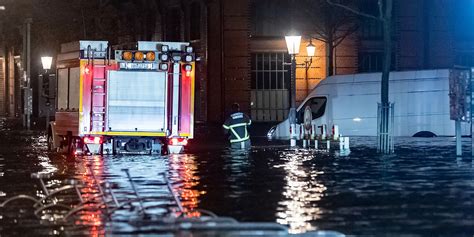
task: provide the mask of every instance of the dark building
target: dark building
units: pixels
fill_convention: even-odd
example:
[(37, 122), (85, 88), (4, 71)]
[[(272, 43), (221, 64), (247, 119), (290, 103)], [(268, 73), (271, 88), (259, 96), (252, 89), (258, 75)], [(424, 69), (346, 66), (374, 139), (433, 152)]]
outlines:
[[(190, 40), (201, 58), (198, 71), (196, 114), (197, 119), (202, 121), (217, 122), (222, 121), (231, 103), (238, 102), (244, 110), (250, 113), (252, 118), (257, 121), (279, 121), (286, 117), (288, 112), (290, 69), (284, 62), (289, 62), (284, 36), (289, 31), (296, 28), (302, 34), (303, 38), (297, 60), (300, 64), (307, 60), (304, 49), (311, 34), (311, 24), (306, 22), (301, 13), (303, 9), (293, 7), (294, 1), (286, 0), (215, 0), (197, 1), (170, 1), (164, 23), (163, 40)], [(394, 2), (393, 19), (393, 70), (411, 70), (449, 68), (455, 65), (474, 66), (474, 2), (467, 0), (454, 1), (438, 0), (398, 0)], [(334, 74), (344, 74), (381, 71), (383, 48), (381, 23), (369, 18), (357, 17), (359, 28), (334, 49)], [(316, 54), (307, 72), (305, 66), (299, 66), (297, 70), (297, 103), (301, 101), (314, 86), (327, 76), (325, 43), (312, 41), (316, 46)], [(357, 1), (359, 10), (377, 15), (376, 0)]]
[[(317, 10), (315, 6), (311, 8), (301, 4), (302, 0), (177, 0), (147, 1), (118, 1), (110, 0), (108, 5), (103, 7), (95, 14), (102, 17), (84, 19), (92, 21), (80, 28), (83, 19), (78, 11), (76, 22), (79, 26), (76, 31), (84, 35), (88, 39), (107, 39), (116, 44), (132, 42), (139, 40), (191, 41), (200, 60), (197, 64), (196, 89), (196, 121), (221, 122), (229, 111), (230, 105), (235, 102), (240, 103), (242, 109), (248, 112), (254, 121), (280, 121), (287, 116), (289, 106), (290, 68), (286, 63), (290, 60), (283, 35), (295, 29), (303, 36), (297, 61), (299, 65), (297, 69), (297, 103), (301, 102), (310, 90), (329, 74), (327, 44), (313, 39), (312, 43), (316, 46), (316, 54), (308, 68), (302, 65), (308, 60), (305, 50), (309, 37), (315, 35), (314, 28), (307, 14)], [(393, 54), (392, 70), (413, 70), (443, 68), (450, 68), (455, 65), (474, 66), (474, 2), (470, 0), (394, 0), (393, 19)], [(382, 30), (380, 22), (365, 17), (353, 17), (351, 21), (357, 21), (358, 29), (345, 38), (333, 51), (334, 57), (332, 74), (345, 74), (381, 71), (383, 54)], [(352, 1), (358, 10), (371, 14), (378, 14), (376, 0)], [(0, 97), (5, 99), (6, 80), (0, 77)], [(108, 29), (109, 35), (99, 35), (97, 29)], [(6, 99), (0, 101), (0, 112), (6, 108)], [(86, 12), (91, 12), (99, 6), (93, 5)]]

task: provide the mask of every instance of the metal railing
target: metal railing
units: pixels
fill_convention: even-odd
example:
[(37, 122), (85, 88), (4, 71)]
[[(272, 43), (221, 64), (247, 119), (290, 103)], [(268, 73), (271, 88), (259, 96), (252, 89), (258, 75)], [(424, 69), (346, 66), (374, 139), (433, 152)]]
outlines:
[(378, 103), (377, 124), (377, 150), (379, 153), (388, 154), (394, 153), (394, 142), (393, 138), (394, 126), (394, 103), (390, 103), (387, 105), (383, 105), (380, 103)]

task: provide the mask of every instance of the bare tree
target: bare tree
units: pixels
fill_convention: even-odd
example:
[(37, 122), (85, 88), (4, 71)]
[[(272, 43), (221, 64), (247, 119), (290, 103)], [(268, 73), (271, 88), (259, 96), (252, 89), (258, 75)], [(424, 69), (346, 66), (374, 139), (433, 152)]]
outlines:
[[(359, 10), (344, 4), (334, 2), (333, 0), (326, 0), (330, 4), (339, 7), (347, 11), (360, 16), (370, 18), (374, 20), (382, 22), (383, 28), (384, 56), (382, 72), (381, 89), (381, 100), (382, 112), (379, 114), (381, 123), (379, 125), (379, 140), (388, 141), (389, 121), (389, 82), (389, 78), (392, 50), (392, 40), (391, 36), (392, 30), (391, 28), (392, 24), (392, 16), (393, 0), (377, 0), (378, 10), (378, 16), (365, 13)], [(381, 145), (384, 147), (379, 147), (379, 150), (385, 153), (391, 152), (386, 148), (390, 146)], [(386, 112), (383, 108), (387, 108)]]
[(342, 43), (348, 36), (355, 32), (358, 28), (357, 20), (355, 18), (356, 15), (341, 8), (330, 4), (325, 0), (305, 0), (303, 1), (298, 1), (300, 9), (305, 9), (306, 18), (311, 19), (311, 24), (310, 28), (311, 32), (311, 37), (326, 43), (327, 65), (326, 75), (330, 76), (335, 74), (334, 57), (335, 57), (334, 52), (336, 47)]

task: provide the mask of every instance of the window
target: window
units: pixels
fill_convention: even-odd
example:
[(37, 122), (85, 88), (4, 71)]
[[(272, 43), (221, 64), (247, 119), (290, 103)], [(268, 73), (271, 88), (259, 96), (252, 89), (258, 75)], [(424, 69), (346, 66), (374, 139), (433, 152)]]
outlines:
[[(360, 17), (360, 37), (363, 39), (373, 39), (378, 40), (383, 38), (383, 27), (382, 22), (377, 20), (365, 17)], [(375, 16), (379, 16), (377, 0), (358, 0), (360, 10), (365, 13)]]
[(363, 53), (359, 54), (359, 72), (378, 72), (382, 71), (383, 63), (383, 53), (381, 52), (376, 52), (374, 53)]
[(251, 62), (251, 68), (252, 72), (251, 81), (251, 89), (289, 89), (290, 77), (290, 56), (286, 53), (256, 53), (252, 55)]
[(290, 66), (290, 56), (286, 53), (255, 53), (251, 55), (251, 116), (253, 121), (281, 121), (285, 119), (288, 114), (289, 106)]
[(381, 22), (370, 18), (363, 17), (360, 21), (360, 37), (363, 39), (381, 40), (383, 37), (383, 26)]
[[(384, 53), (382, 52), (364, 52), (359, 54), (358, 61), (358, 66), (359, 72), (381, 72), (383, 68), (383, 63)], [(395, 60), (394, 54), (392, 55), (391, 66), (391, 70), (394, 70)]]
[(289, 32), (291, 19), (292, 19), (290, 7), (291, 5), (288, 0), (253, 0), (251, 7), (251, 23), (252, 35), (261, 36), (282, 36)]
[(462, 53), (458, 53), (456, 56), (455, 61), (455, 65), (462, 66), (470, 67), (474, 67), (474, 52), (468, 53), (470, 52), (464, 52)]
[(324, 115), (326, 106), (327, 98), (325, 97), (314, 97), (310, 99), (309, 99), (298, 112), (298, 122), (303, 122), (304, 120), (304, 112), (306, 107), (309, 106), (311, 109), (312, 115), (312, 119), (315, 119), (320, 117)]

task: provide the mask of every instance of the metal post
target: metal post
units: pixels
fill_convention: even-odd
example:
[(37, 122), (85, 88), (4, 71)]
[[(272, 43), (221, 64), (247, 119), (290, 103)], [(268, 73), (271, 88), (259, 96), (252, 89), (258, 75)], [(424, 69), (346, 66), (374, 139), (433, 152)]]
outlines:
[(31, 126), (32, 101), (31, 84), (30, 77), (31, 79), (31, 28), (32, 18), (27, 18), (24, 23), (25, 23), (23, 46), (24, 72), (25, 81), (24, 98), (24, 107), (25, 105), (24, 114), (23, 125), (26, 126), (27, 130), (30, 130)]
[(290, 84), (291, 92), (290, 90), (291, 96), (291, 100), (290, 102), (291, 108), (296, 108), (296, 57), (293, 53), (291, 56), (291, 86)]
[[(45, 95), (46, 103), (45, 101), (46, 109), (46, 124), (45, 129), (47, 134), (48, 132), (49, 123), (50, 117), (50, 111), (51, 107), (50, 96), (50, 82), (51, 84), (49, 73), (47, 69), (46, 70), (45, 74), (48, 88), (48, 94), (44, 93), (45, 88), (43, 83), (43, 94)], [(45, 81), (43, 77), (43, 82), (44, 84), (44, 80)]]
[(377, 150), (380, 153), (386, 154), (390, 154), (394, 152), (393, 134), (394, 116), (394, 103), (389, 103), (386, 105), (378, 103), (377, 126), (377, 141), (378, 145)]
[(45, 127), (47, 134), (48, 132), (49, 123), (50, 115), (50, 105), (48, 104), (46, 108), (47, 109), (46, 114), (46, 127)]
[(462, 149), (461, 132), (461, 121), (457, 120), (455, 122), (455, 126), (456, 144), (456, 155), (458, 156), (462, 156)]
[(292, 54), (291, 57), (291, 71), (290, 92), (290, 109), (289, 114), (290, 128), (292, 132), (292, 135), (290, 132), (290, 146), (296, 146), (296, 130), (295, 132), (296, 126), (296, 59), (294, 54)]

